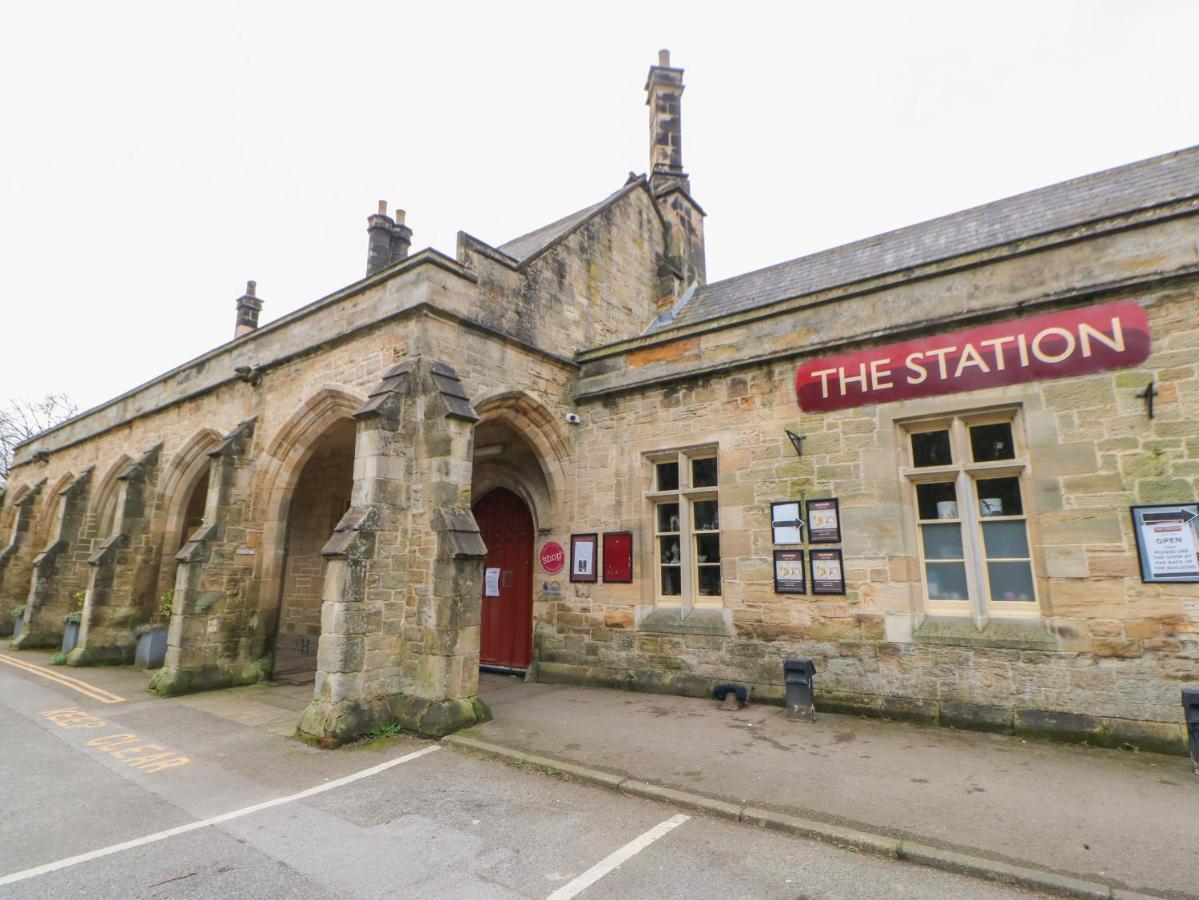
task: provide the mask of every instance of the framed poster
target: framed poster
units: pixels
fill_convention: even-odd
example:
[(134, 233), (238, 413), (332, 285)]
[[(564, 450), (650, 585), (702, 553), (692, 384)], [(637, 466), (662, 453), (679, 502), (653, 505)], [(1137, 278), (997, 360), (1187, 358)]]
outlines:
[(844, 595), (846, 593), (844, 577), (842, 551), (838, 549), (810, 549), (810, 555), (812, 594)]
[(839, 543), (842, 541), (839, 516), (839, 501), (834, 498), (815, 500), (808, 500), (806, 505), (809, 543)]
[(774, 587), (775, 593), (784, 594), (807, 594), (803, 550), (773, 550), (774, 568)]
[(1151, 505), (1130, 507), (1140, 563), (1142, 582), (1199, 582), (1199, 503), (1184, 503), (1175, 505)]
[(800, 513), (800, 501), (780, 501), (771, 503), (772, 543), (777, 544), (802, 544), (802, 531), (804, 524)]
[(596, 566), (598, 537), (595, 532), (585, 534), (572, 534), (570, 542), (570, 554), (571, 566), (569, 578), (570, 582), (597, 582)]
[(605, 583), (632, 583), (633, 534), (627, 532), (607, 532), (603, 534), (603, 579)]

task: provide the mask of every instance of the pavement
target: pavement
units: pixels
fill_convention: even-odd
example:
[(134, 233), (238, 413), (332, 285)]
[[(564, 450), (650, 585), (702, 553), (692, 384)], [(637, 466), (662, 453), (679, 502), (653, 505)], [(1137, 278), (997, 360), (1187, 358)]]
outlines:
[(1199, 782), (1187, 758), (1034, 741), (1016, 737), (820, 713), (815, 724), (788, 721), (780, 707), (750, 704), (739, 711), (722, 711), (716, 701), (592, 688), (528, 683), (514, 677), (483, 673), (480, 691), (496, 718), (449, 740), (479, 751), (512, 758), (529, 757), (594, 783), (704, 808), (718, 815), (773, 826), (878, 853), (899, 853), (938, 867), (1006, 877), (1048, 890), (1101, 896), (1120, 890), (1168, 897), (1199, 897)]
[(1033, 896), (1022, 890), (742, 825), (689, 808), (604, 790), (526, 766), (510, 765), (402, 734), (328, 752), (283, 736), (283, 721), (305, 703), (307, 688), (256, 686), (168, 700), (144, 693), (147, 674), (127, 669), (69, 669), (45, 666), (48, 655), (8, 652), (0, 642), (0, 772), (5, 814), (0, 821), (0, 897), (286, 897), (603, 898), (937, 898), (1008, 898)]
[[(1199, 897), (1199, 781), (1185, 758), (1044, 743), (1013, 737), (824, 714), (814, 724), (787, 722), (781, 708), (755, 705), (724, 712), (715, 701), (527, 682), (484, 672), (480, 690), (496, 720), (436, 743), (402, 736), (329, 753), (289, 738), (312, 686), (262, 684), (165, 700), (145, 692), (149, 674), (128, 668), (76, 669), (46, 666), (50, 654), (12, 653), (0, 641), (0, 772), (7, 814), (0, 822), (0, 897), (118, 894), (126, 896), (409, 896), (417, 889), (448, 897), (717, 897), (1001, 897), (1038, 895)], [(595, 877), (595, 867), (630, 845), (636, 853)], [(395, 768), (364, 777), (355, 773), (396, 759)], [(5, 877), (33, 869), (39, 873), (7, 885)], [(133, 845), (93, 858), (95, 851), (128, 841)]]

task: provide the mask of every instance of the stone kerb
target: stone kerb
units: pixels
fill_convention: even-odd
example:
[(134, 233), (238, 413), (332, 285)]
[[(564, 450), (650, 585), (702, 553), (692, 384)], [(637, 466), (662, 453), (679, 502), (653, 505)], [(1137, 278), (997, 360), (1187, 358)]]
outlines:
[(258, 655), (262, 646), (261, 613), (250, 592), (254, 555), (244, 553), (247, 527), (251, 520), (253, 461), (251, 451), (256, 420), (250, 419), (238, 425), (213, 451), (204, 524), (194, 532), (176, 557), (178, 564), (165, 665), (150, 683), (150, 690), (167, 695), (256, 682), (266, 677), (267, 662)]
[(61, 643), (67, 614), (75, 610), (72, 593), (84, 589), (84, 582), (79, 576), (72, 554), (78, 550), (79, 538), (85, 521), (92, 471), (90, 467), (75, 478), (60, 492), (61, 503), (49, 542), (33, 559), (33, 569), (22, 632), (12, 643), (12, 649), (24, 649), (56, 647)]
[(42, 479), (12, 504), (14, 510), (9, 541), (0, 551), (0, 636), (12, 635), (14, 622), (11, 611), (27, 599), (32, 555), (31, 533), (35, 503), (46, 482)]
[(113, 533), (102, 540), (97, 551), (89, 558), (90, 573), (77, 647), (67, 656), (69, 665), (118, 664), (132, 662), (136, 642), (135, 629), (149, 615), (148, 596), (153, 588), (154, 549), (150, 533), (161, 446), (157, 445), (128, 466), (118, 478), (118, 497)]
[(300, 718), (298, 734), (329, 747), (363, 735), (377, 725), (396, 722), (406, 729), (437, 736), (490, 719), (490, 710), (477, 698), (480, 588), (485, 551), (469, 507), (474, 412), (453, 368), (417, 357), (391, 368), (355, 415), (357, 425), (354, 501), (324, 549), (327, 565), (315, 698)]

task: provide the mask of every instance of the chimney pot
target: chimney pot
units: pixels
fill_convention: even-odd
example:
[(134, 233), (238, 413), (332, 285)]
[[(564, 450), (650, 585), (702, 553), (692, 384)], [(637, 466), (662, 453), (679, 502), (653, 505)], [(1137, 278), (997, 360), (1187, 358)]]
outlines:
[(246, 293), (237, 300), (237, 317), (235, 327), (235, 339), (258, 329), (259, 315), (263, 305), (262, 301), (256, 297), (256, 281), (248, 280), (246, 284)]
[(667, 49), (661, 49), (658, 54), (659, 66), (664, 67), (670, 67), (670, 51)]
[(379, 200), (378, 203), (378, 215), (387, 215), (387, 210), (388, 202), (385, 200)]
[(250, 297), (256, 297), (256, 281), (248, 280), (246, 284), (246, 295)]
[(395, 209), (394, 220), (397, 225), (405, 225), (405, 220), (406, 212), (402, 209)]

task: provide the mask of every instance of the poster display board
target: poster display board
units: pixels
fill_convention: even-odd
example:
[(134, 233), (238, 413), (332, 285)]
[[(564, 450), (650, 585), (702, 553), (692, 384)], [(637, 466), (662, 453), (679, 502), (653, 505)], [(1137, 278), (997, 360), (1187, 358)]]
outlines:
[(597, 581), (597, 571), (596, 567), (598, 538), (597, 533), (571, 534), (570, 547), (570, 570), (569, 581), (574, 582), (592, 583)]
[(810, 555), (812, 594), (844, 595), (846, 593), (844, 575), (842, 553), (841, 549), (810, 549)]
[(773, 550), (774, 568), (774, 587), (775, 593), (784, 594), (807, 594), (804, 555), (804, 550)]
[(808, 500), (806, 504), (808, 532), (809, 543), (841, 543), (841, 534), (839, 514), (839, 502), (835, 497), (826, 499)]
[(632, 583), (633, 532), (624, 532), (607, 532), (603, 534), (603, 580), (607, 583)]
[(1199, 503), (1183, 503), (1174, 505), (1131, 506), (1132, 519), (1140, 562), (1142, 582), (1199, 582)]
[(771, 503), (772, 543), (781, 545), (802, 543), (802, 531), (804, 523), (801, 517), (801, 504), (797, 501), (779, 501)]

